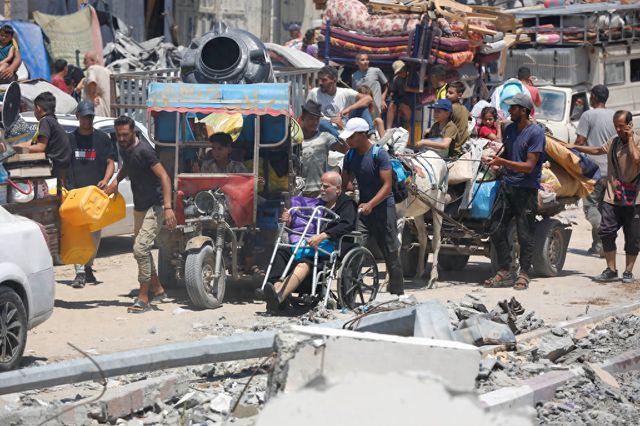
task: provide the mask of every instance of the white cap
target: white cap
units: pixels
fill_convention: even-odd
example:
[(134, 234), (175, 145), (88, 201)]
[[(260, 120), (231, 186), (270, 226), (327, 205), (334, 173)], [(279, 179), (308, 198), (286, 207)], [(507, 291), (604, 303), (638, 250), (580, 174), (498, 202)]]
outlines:
[(340, 139), (345, 140), (352, 136), (355, 133), (359, 132), (363, 132), (368, 133), (370, 129), (369, 125), (365, 119), (359, 117), (355, 117), (348, 120), (344, 129), (339, 135)]

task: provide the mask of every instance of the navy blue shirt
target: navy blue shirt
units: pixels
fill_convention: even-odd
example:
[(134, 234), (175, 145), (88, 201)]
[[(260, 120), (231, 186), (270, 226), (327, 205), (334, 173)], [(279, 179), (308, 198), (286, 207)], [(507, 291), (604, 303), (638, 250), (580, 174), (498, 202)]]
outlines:
[(526, 162), (528, 153), (540, 153), (539, 158), (532, 172), (528, 174), (521, 172), (516, 172), (505, 167), (503, 181), (507, 184), (517, 187), (531, 188), (538, 189), (540, 186), (541, 170), (543, 161), (546, 140), (544, 132), (538, 125), (532, 124), (520, 131), (518, 130), (517, 123), (512, 123), (505, 128), (503, 135), (503, 141), (505, 152), (503, 156), (505, 159), (516, 162)]
[[(373, 145), (364, 155), (360, 155), (356, 150), (352, 149), (345, 155), (343, 165), (344, 170), (354, 176), (358, 183), (360, 203), (365, 203), (374, 198), (383, 185), (383, 181), (380, 177), (380, 170), (392, 170), (391, 161), (389, 155), (384, 149), (376, 148), (378, 157), (374, 159), (373, 154), (374, 149)], [(385, 201), (380, 203), (376, 208), (384, 208), (395, 205), (391, 189)]]

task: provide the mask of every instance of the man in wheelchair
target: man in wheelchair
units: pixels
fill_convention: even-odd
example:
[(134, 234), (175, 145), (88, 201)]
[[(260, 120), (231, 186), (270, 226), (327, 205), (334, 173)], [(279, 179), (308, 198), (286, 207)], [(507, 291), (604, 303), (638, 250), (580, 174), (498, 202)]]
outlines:
[[(306, 243), (309, 247), (299, 248), (295, 255), (294, 262), (295, 266), (291, 274), (282, 281), (281, 277), (293, 255), (293, 249), (289, 247), (281, 247), (276, 250), (268, 276), (268, 280), (265, 284), (263, 290), (267, 305), (267, 311), (275, 311), (283, 308), (285, 302), (290, 295), (295, 292), (304, 280), (309, 276), (313, 266), (315, 250), (319, 249), (319, 258), (328, 258), (327, 254), (337, 250), (341, 238), (356, 229), (357, 217), (357, 206), (354, 200), (342, 193), (342, 180), (339, 173), (331, 171), (323, 174), (321, 178), (320, 197), (324, 203), (324, 207), (334, 212), (338, 216), (328, 222), (323, 229), (317, 229), (314, 236), (306, 238)], [(290, 213), (285, 210), (281, 218), (288, 228), (294, 219)]]

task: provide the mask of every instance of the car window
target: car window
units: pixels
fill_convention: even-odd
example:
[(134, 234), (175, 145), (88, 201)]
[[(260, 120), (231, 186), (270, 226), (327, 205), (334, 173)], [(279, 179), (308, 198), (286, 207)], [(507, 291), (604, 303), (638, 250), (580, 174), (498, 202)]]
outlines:
[(586, 93), (582, 92), (581, 93), (577, 93), (572, 96), (571, 104), (570, 119), (572, 121), (579, 121), (581, 116), (585, 111), (589, 109)]
[(542, 89), (539, 90), (541, 98), (541, 107), (536, 107), (535, 111), (537, 119), (544, 119), (554, 121), (562, 121), (564, 117), (565, 106), (566, 100), (566, 96), (564, 92)]

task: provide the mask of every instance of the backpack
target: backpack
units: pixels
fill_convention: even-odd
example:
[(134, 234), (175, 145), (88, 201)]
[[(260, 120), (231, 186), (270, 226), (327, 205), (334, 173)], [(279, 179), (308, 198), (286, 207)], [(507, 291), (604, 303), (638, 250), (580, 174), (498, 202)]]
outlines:
[[(394, 202), (397, 204), (407, 199), (409, 195), (409, 192), (406, 183), (408, 178), (407, 173), (401, 161), (395, 158), (391, 158), (392, 174), (392, 193), (394, 198)], [(378, 154), (381, 148), (377, 145), (373, 145), (373, 158), (377, 168), (379, 169), (379, 165)], [(350, 149), (346, 155), (346, 159), (349, 163), (353, 155), (353, 149)]]

